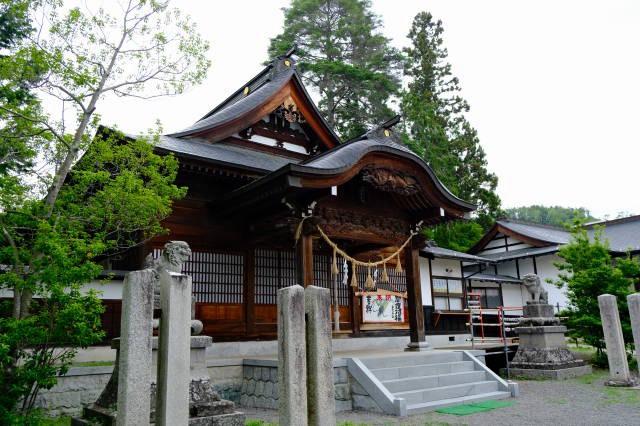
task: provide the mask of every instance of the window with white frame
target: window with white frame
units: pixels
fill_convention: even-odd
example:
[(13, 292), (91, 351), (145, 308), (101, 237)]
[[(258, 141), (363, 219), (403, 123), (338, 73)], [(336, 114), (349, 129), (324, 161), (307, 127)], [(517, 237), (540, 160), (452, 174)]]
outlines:
[(432, 277), (433, 299), (435, 310), (445, 311), (454, 310), (463, 310), (464, 306), (463, 302), (464, 294), (462, 280), (460, 279), (445, 277)]

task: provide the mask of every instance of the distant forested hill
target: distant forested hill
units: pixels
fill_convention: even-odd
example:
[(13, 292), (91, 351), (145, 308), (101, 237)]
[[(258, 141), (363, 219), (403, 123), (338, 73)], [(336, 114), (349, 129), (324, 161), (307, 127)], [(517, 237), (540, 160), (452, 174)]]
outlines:
[(533, 205), (532, 206), (518, 207), (504, 210), (508, 219), (521, 220), (536, 223), (549, 225), (562, 226), (573, 221), (575, 219), (582, 219), (588, 222), (597, 220), (599, 219), (593, 217), (587, 209), (581, 207), (575, 208), (556, 206), (551, 206)]

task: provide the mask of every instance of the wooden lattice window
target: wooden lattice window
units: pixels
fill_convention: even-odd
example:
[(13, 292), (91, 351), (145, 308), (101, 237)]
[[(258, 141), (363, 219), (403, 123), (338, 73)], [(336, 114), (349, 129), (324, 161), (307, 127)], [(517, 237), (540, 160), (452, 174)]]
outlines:
[(331, 304), (335, 299), (334, 291), (337, 289), (338, 304), (341, 306), (349, 306), (349, 290), (347, 281), (348, 271), (343, 258), (339, 255), (337, 258), (338, 273), (335, 277), (331, 273), (331, 268), (332, 256), (324, 254), (314, 254), (314, 260), (313, 264), (314, 272), (314, 285), (324, 288), (329, 288), (331, 293)]
[(296, 255), (295, 251), (267, 249), (255, 249), (255, 304), (277, 304), (277, 290), (286, 287), (297, 284), (297, 268)]
[[(244, 278), (243, 271), (244, 257), (240, 254), (214, 252), (192, 251), (192, 255), (183, 265), (182, 272), (192, 277), (192, 291), (197, 302), (208, 303), (243, 303), (243, 284)], [(159, 257), (162, 251), (161, 249), (155, 249), (153, 253), (155, 258)]]
[[(371, 272), (376, 288), (401, 293), (406, 293), (406, 275), (404, 271), (396, 273), (394, 265), (387, 265), (386, 268), (389, 279), (389, 283), (383, 283), (381, 279), (382, 279), (383, 270), (382, 266), (378, 267), (372, 267)], [(364, 292), (364, 287), (368, 272), (366, 267), (357, 267), (359, 290)]]

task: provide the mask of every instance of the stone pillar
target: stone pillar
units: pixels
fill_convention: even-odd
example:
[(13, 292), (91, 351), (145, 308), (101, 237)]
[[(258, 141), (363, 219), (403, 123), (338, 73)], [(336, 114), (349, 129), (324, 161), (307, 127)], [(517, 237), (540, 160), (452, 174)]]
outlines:
[(161, 311), (157, 379), (158, 387), (156, 409), (156, 421), (159, 426), (187, 425), (189, 420), (190, 349), (191, 287), (191, 277), (177, 273), (161, 271), (160, 275)]
[(330, 313), (330, 290), (314, 286), (310, 286), (305, 289), (306, 337), (308, 424), (314, 426), (332, 426), (336, 425), (335, 412), (335, 400), (334, 393), (332, 339)]
[(616, 297), (608, 294), (598, 295), (598, 300), (609, 365), (610, 379), (604, 384), (612, 386), (630, 386), (632, 383), (627, 360), (624, 341), (618, 309)]
[(128, 273), (125, 278), (123, 288), (121, 324), (121, 344), (119, 353), (117, 397), (117, 426), (149, 424), (150, 416), (150, 389), (152, 377), (152, 331), (154, 271), (148, 269)]
[(279, 424), (283, 426), (307, 426), (307, 376), (305, 330), (305, 296), (303, 287), (295, 285), (278, 290), (277, 297), (277, 303), (278, 317), (277, 321), (278, 339), (278, 377), (279, 399)]
[(635, 351), (638, 366), (639, 374), (640, 372), (640, 293), (634, 293), (634, 294), (627, 296), (628, 307), (630, 316), (630, 320), (633, 334)]

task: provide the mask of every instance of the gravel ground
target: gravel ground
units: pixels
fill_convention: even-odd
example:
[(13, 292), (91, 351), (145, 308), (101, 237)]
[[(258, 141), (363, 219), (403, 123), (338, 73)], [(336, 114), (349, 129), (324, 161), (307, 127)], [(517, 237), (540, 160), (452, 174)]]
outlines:
[[(565, 381), (518, 381), (520, 385), (520, 397), (516, 399), (513, 406), (465, 416), (441, 414), (435, 412), (403, 418), (392, 417), (379, 414), (363, 412), (350, 412), (338, 413), (338, 422), (351, 422), (355, 425), (466, 425), (534, 425), (538, 426), (549, 425), (640, 425), (640, 389), (609, 388), (602, 385), (607, 374), (600, 371), (588, 376)], [(259, 419), (269, 422), (277, 423), (277, 412), (272, 410), (243, 409), (249, 419)]]

